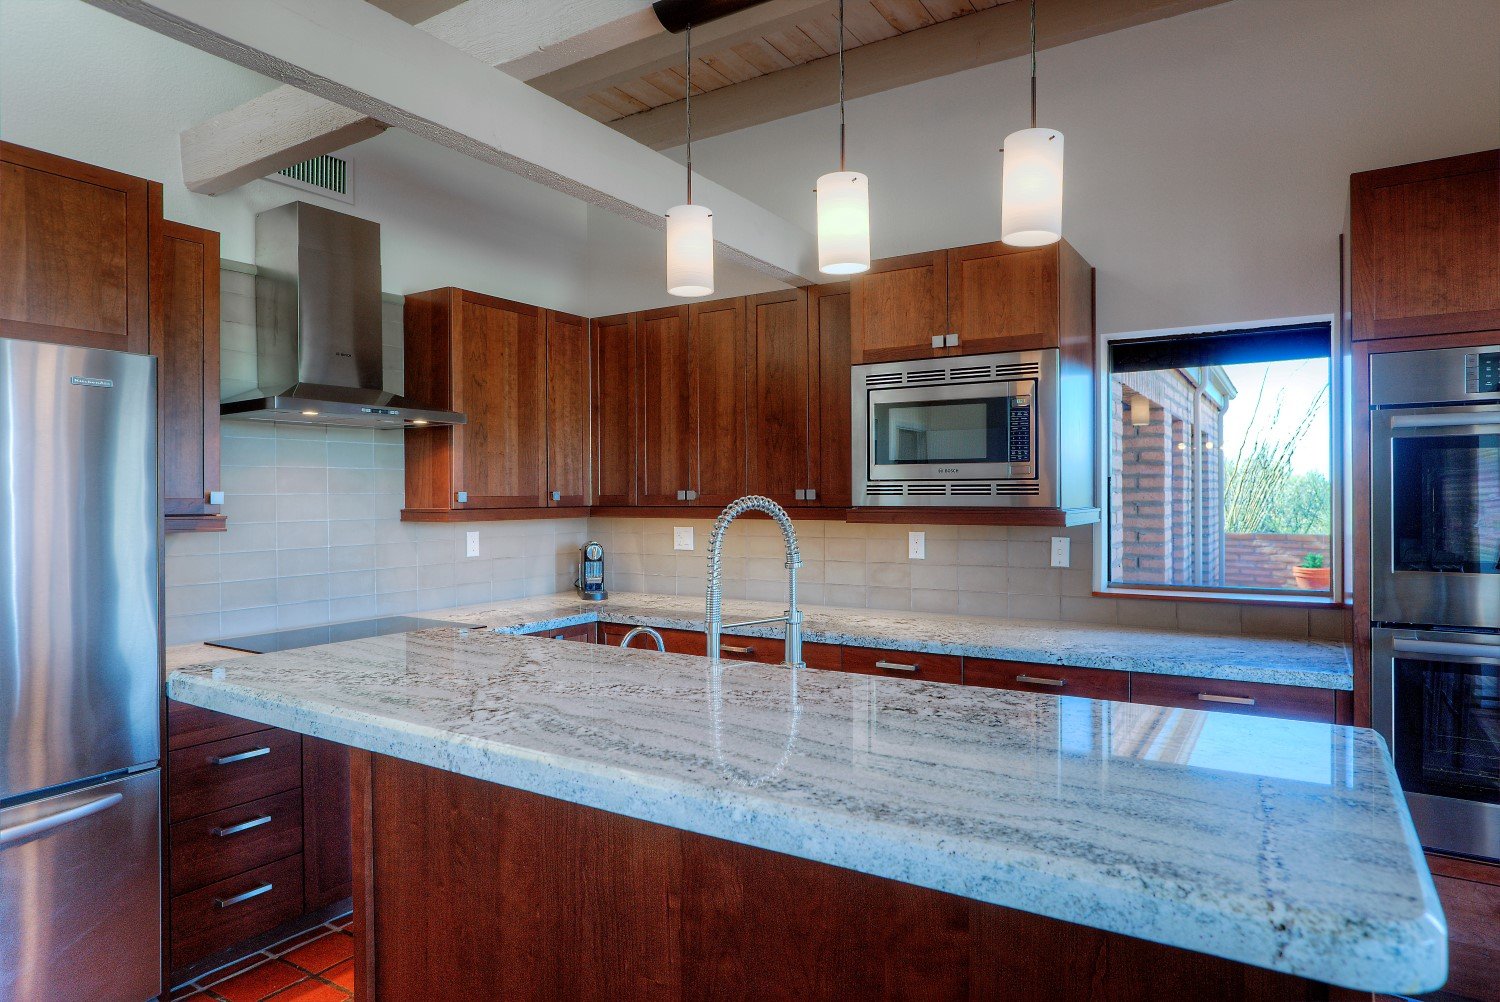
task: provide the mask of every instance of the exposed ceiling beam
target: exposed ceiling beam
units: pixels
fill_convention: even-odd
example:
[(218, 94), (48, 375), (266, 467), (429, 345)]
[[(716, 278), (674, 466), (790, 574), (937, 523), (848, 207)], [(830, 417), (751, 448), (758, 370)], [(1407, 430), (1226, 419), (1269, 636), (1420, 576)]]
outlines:
[[(853, 48), (846, 52), (846, 97), (852, 99), (1021, 56), (1029, 49), (1028, 4), (1012, 2)], [(837, 58), (825, 57), (694, 96), (693, 138), (708, 138), (833, 105), (837, 94)], [(1037, 24), (1037, 46), (1048, 48), (1223, 3), (1228, 0), (1049, 0), (1041, 6)], [(682, 142), (683, 109), (680, 100), (607, 123), (653, 149), (673, 148)]]
[[(567, 0), (541, 8), (532, 0), (468, 0), (441, 11), (416, 26), (428, 34), (523, 80), (645, 37), (664, 34), (645, 0)], [(184, 181), (189, 190), (202, 194), (220, 194), (314, 156), (331, 153), (382, 131), (387, 126), (376, 118), (356, 114), (320, 98), (311, 98), (293, 86), (283, 86), (184, 131), (181, 138)], [(422, 8), (422, 4), (407, 4), (391, 13), (401, 14)], [(442, 5), (428, 2), (427, 9)]]
[[(93, 5), (192, 46), (467, 155), (515, 173), (656, 230), (665, 229), (664, 212), (682, 199), (682, 167), (484, 63), (360, 0), (260, 0), (252, 5), (230, 0), (88, 0)], [(812, 235), (737, 194), (702, 177), (696, 184), (698, 200), (715, 210), (716, 247), (722, 257), (789, 284), (802, 285), (818, 279)]]

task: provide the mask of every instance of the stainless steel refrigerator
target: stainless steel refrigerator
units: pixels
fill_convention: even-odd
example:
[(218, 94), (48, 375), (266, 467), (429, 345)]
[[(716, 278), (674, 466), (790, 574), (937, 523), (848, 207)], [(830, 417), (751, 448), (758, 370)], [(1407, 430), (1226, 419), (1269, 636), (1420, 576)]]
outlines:
[(136, 1002), (160, 993), (159, 522), (155, 360), (147, 356), (0, 339), (0, 1001), (82, 998)]

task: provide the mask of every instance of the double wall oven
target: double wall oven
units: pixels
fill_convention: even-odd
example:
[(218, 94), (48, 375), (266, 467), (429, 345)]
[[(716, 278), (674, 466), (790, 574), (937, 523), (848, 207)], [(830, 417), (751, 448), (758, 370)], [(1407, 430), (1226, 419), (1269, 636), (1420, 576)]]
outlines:
[(1371, 356), (1371, 579), (1374, 724), (1388, 741), (1422, 841), (1430, 849), (1500, 860), (1500, 345), (1476, 348), (1436, 349)]

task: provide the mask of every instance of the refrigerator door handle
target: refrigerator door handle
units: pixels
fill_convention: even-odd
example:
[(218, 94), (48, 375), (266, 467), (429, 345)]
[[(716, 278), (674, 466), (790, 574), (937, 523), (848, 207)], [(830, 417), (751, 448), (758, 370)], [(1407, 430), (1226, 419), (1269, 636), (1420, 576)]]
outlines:
[(0, 828), (0, 845), (19, 841), (45, 832), (98, 813), (111, 807), (123, 800), (122, 793), (115, 792), (86, 802), (77, 806), (31, 821), (5, 828)]

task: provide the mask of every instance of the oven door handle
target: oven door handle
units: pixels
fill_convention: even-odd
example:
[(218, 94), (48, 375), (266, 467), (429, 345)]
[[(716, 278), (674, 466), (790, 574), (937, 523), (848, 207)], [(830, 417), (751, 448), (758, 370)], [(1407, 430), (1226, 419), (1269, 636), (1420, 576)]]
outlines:
[(1500, 664), (1500, 648), (1459, 642), (1432, 641), (1408, 638), (1395, 638), (1392, 642), (1393, 650), (1398, 653), (1429, 655), (1440, 659), (1447, 658), (1466, 658), (1489, 663)]
[(1500, 409), (1490, 413), (1426, 414), (1393, 414), (1390, 418), (1391, 429), (1416, 429), (1474, 427), (1500, 427)]

